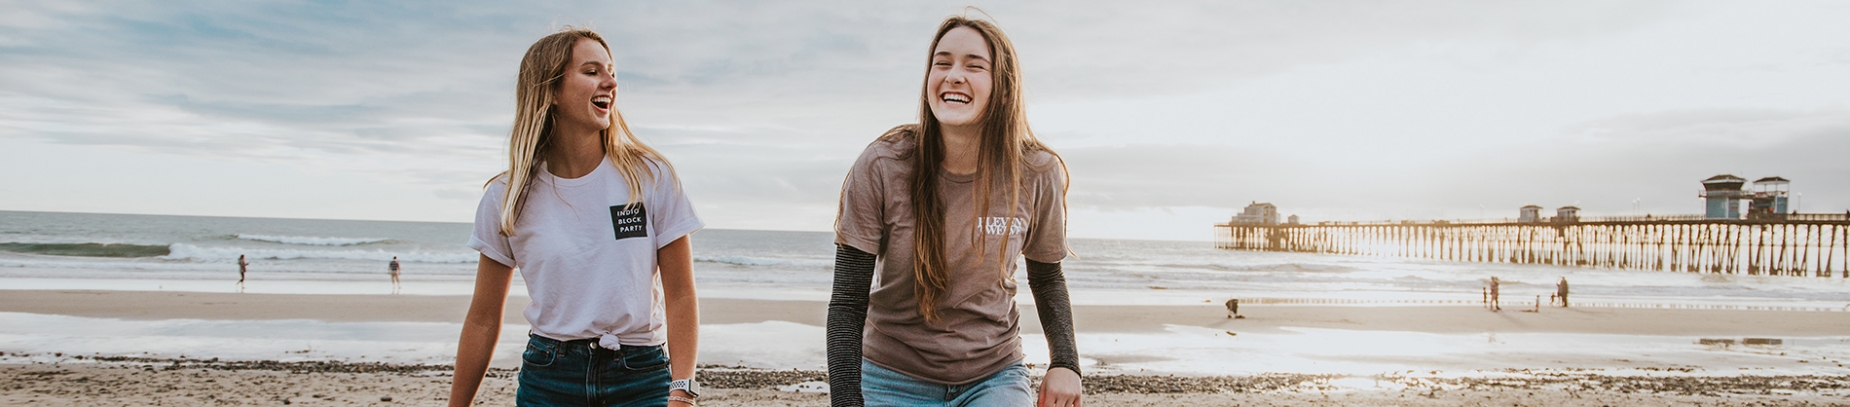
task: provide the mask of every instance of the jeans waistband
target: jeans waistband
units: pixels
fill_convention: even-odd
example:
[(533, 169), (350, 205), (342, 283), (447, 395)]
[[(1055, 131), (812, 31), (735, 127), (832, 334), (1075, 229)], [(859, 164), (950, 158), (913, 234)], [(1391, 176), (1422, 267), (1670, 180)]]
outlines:
[(572, 340), (559, 340), (545, 337), (529, 332), (529, 339), (563, 348), (582, 347), (592, 349), (614, 351), (625, 354), (636, 351), (655, 349), (661, 349), (663, 345), (640, 346), (628, 345), (622, 345), (617, 349), (610, 349), (600, 344), (600, 338), (592, 338)]

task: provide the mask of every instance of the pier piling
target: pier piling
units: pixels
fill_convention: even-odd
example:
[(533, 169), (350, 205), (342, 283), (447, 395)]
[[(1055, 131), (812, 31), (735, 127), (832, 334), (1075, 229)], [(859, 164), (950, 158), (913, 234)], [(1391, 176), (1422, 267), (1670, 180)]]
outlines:
[(1258, 224), (1215, 224), (1215, 245), (1221, 249), (1400, 257), (1471, 262), (1556, 265), (1703, 273), (1850, 278), (1850, 214), (1791, 214), (1778, 219), (1705, 219), (1699, 216), (1581, 218), (1564, 222), (1323, 222), (1316, 224), (1256, 225)]

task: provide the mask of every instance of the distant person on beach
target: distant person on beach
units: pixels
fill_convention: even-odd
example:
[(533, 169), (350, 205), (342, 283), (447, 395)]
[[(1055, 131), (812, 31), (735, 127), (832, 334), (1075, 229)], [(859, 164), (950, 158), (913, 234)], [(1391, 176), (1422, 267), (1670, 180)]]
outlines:
[(1240, 302), (1239, 298), (1233, 298), (1225, 302), (1225, 306), (1228, 311), (1228, 319), (1244, 319), (1244, 316), (1239, 315), (1239, 311), (1238, 310)]
[(461, 333), (449, 406), (472, 406), (496, 347), (511, 279), (518, 268), (531, 302), (524, 315), (531, 328), (518, 373), (517, 406), (605, 405), (694, 407), (700, 390), (695, 380), (699, 320), (689, 235), (703, 227), (668, 160), (633, 134), (616, 107), (617, 76), (607, 41), (591, 30), (568, 28), (534, 42), (520, 62), (507, 170), (489, 181), (479, 205), (469, 246), (480, 252), (475, 290)]
[(1490, 279), (1488, 288), (1489, 304), (1492, 311), (1500, 311), (1500, 305), (1499, 290), (1500, 282), (1498, 278), (1493, 275)]
[(388, 269), (392, 284), (393, 284), (393, 293), (397, 294), (401, 288), (400, 283), (400, 264), (396, 256), (394, 256), (388, 265)]
[[(867, 146), (845, 178), (836, 225), (836, 262), (827, 322), (827, 351), (831, 406), (1079, 406), (1082, 388), (1069, 299), (1060, 263), (1068, 252), (1065, 238), (1067, 175), (1062, 158), (1035, 138), (1026, 121), (1020, 66), (1011, 42), (990, 22), (953, 15), (940, 25), (931, 42), (918, 123), (894, 127)], [(1020, 342), (1014, 267), (1025, 256), (1027, 277), (1052, 360), (1036, 397)]]
[(249, 264), (246, 260), (245, 255), (240, 255), (238, 260), (239, 274), (238, 286), (241, 293), (243, 291)]
[(1557, 284), (1557, 290), (1555, 295), (1558, 297), (1560, 306), (1565, 308), (1569, 306), (1568, 300), (1569, 288), (1568, 283), (1565, 277), (1561, 277)]

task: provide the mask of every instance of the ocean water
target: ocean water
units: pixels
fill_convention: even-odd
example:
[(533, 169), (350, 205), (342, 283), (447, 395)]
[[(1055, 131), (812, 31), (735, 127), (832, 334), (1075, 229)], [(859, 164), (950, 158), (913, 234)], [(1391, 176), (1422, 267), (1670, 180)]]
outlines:
[[(44, 289), (236, 291), (237, 257), (244, 254), (252, 264), (246, 292), (372, 294), (390, 293), (384, 264), (395, 255), (404, 263), (406, 295), (468, 295), (478, 254), (465, 246), (472, 227), (467, 224), (16, 212), (0, 212), (0, 289)], [(1501, 278), (1507, 308), (1552, 292), (1557, 278), (1568, 277), (1578, 306), (1815, 310), (1841, 313), (1850, 302), (1850, 284), (1845, 279), (1694, 274), (1548, 266), (1465, 263), (1390, 258), (1217, 250), (1208, 242), (1074, 239), (1064, 268), (1076, 304), (1199, 304), (1237, 297), (1252, 302), (1382, 306), (1448, 304), (1474, 307), (1489, 276)], [(1846, 374), (1842, 362), (1850, 359), (1850, 337), (1787, 338), (1783, 346), (1721, 348), (1697, 344), (1696, 337), (1544, 333), (1450, 334), (1300, 328), (1229, 335), (1214, 329), (1173, 325), (1158, 333), (1081, 332), (1077, 337), (1088, 372), (1220, 374), (1279, 372), (1365, 375), (1399, 371), (1490, 372), (1508, 368), (1609, 369), (1620, 374), (1639, 367), (1698, 366), (1707, 374)], [(134, 320), (0, 312), (0, 363), (69, 361), (70, 354), (247, 359), (378, 361), (404, 363), (448, 363), (461, 322), (390, 322)], [(834, 247), (830, 233), (708, 229), (693, 236), (700, 295), (704, 297), (827, 300)], [(824, 367), (823, 327), (784, 321), (702, 325), (702, 363), (782, 369)], [(508, 325), (496, 353), (496, 365), (516, 366), (525, 325)], [(1046, 363), (1045, 339), (1029, 333), (1023, 340), (1029, 363)], [(1031, 302), (1024, 289), (1018, 301)]]
[[(373, 293), (387, 290), (385, 264), (396, 255), (405, 266), (406, 294), (469, 294), (478, 254), (465, 246), (472, 228), (470, 224), (25, 212), (0, 212), (0, 281), (14, 289), (151, 289), (197, 291), (235, 291), (237, 257), (244, 254), (252, 264), (247, 291), (260, 292), (323, 293)], [(1553, 292), (1556, 279), (1569, 278), (1576, 303), (1592, 306), (1841, 310), (1850, 303), (1850, 279), (1702, 274), (1550, 266), (1471, 263), (1373, 257), (1219, 250), (1207, 242), (1075, 239), (1070, 242), (1073, 255), (1063, 262), (1076, 304), (1140, 304), (1197, 303), (1235, 298), (1258, 302), (1388, 305), (1446, 303), (1475, 304), (1489, 276), (1500, 277), (1505, 302), (1526, 302)], [(704, 296), (826, 300), (834, 249), (830, 233), (707, 229), (693, 236), (696, 272)]]

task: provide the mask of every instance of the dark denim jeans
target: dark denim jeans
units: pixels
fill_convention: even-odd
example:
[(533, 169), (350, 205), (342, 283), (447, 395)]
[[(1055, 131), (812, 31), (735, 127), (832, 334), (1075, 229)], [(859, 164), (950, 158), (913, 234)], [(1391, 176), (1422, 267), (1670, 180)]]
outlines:
[(650, 406), (657, 407), (666, 406), (671, 378), (668, 358), (662, 346), (637, 347), (626, 345), (615, 351), (595, 346), (597, 339), (562, 341), (531, 335), (520, 371), (516, 405), (521, 406)]

